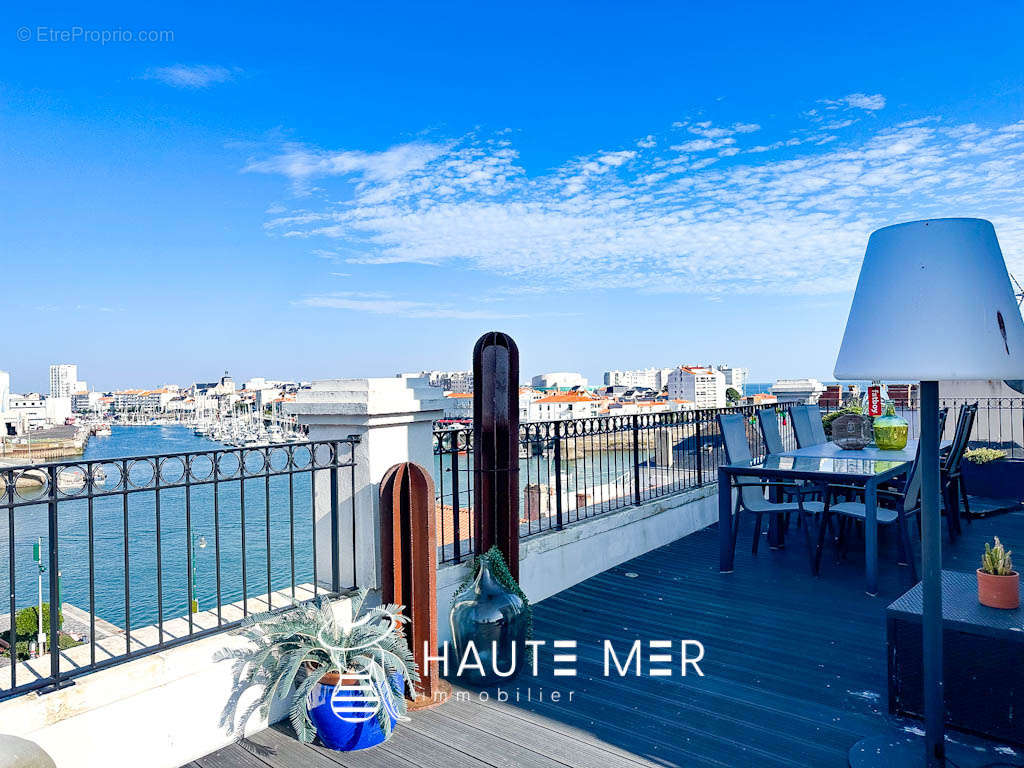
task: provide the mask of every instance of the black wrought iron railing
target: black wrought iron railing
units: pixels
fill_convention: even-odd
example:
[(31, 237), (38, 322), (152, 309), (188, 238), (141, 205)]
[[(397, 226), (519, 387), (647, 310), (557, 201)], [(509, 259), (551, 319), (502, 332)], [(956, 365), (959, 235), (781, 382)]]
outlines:
[[(747, 416), (751, 445), (763, 454), (763, 443), (756, 422), (756, 411), (773, 405), (699, 410), (526, 423), (520, 425), (520, 534), (523, 538), (715, 481), (717, 464), (725, 458), (716, 417), (718, 413), (741, 413)], [(438, 543), (441, 562), (458, 562), (473, 554), (472, 429), (436, 429), (434, 440)], [(795, 447), (795, 440), (787, 423), (781, 422), (784, 437)]]
[[(971, 448), (988, 447), (1004, 450), (1011, 458), (1024, 458), (1024, 398), (940, 398), (939, 406), (948, 410), (942, 439), (952, 439), (960, 409), (966, 405), (977, 403), (978, 407), (969, 442)], [(913, 439), (919, 436), (920, 429), (919, 408), (916, 402), (910, 403), (895, 403), (896, 413), (908, 421), (908, 436)], [(838, 406), (822, 407), (822, 414), (838, 410)]]
[[(747, 416), (748, 440), (755, 458), (766, 453), (756, 417), (757, 410), (776, 409), (784, 444), (789, 450), (798, 447), (788, 416), (789, 402), (763, 405), (528, 423), (520, 424), (520, 537), (526, 537), (716, 481), (718, 464), (726, 459), (716, 417), (720, 413), (741, 413)], [(458, 562), (473, 554), (472, 428), (435, 429), (434, 442), (438, 543), (441, 563)], [(946, 398), (939, 404), (950, 409), (943, 438), (951, 439), (960, 406), (976, 402), (980, 403), (969, 445), (1001, 448), (1013, 457), (1024, 457), (1024, 398)], [(911, 438), (919, 434), (918, 404), (897, 403), (896, 411), (908, 421)], [(823, 415), (840, 407), (821, 405)]]
[(79, 675), (237, 626), (251, 613), (287, 608), (292, 602), (343, 589), (342, 562), (354, 562), (354, 553), (340, 551), (341, 515), (356, 517), (355, 487), (354, 439), (336, 440), (22, 466), (0, 466), (0, 563), (6, 555), (8, 565), (0, 580), (6, 590), (8, 617), (0, 616), (0, 699), (33, 690), (62, 688)]

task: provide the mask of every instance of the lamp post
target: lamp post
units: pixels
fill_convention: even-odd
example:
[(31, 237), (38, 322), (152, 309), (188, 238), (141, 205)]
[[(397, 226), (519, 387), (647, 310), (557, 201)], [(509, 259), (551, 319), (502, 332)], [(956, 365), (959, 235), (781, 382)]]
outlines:
[(205, 549), (207, 545), (205, 536), (199, 535), (193, 531), (191, 538), (191, 593), (192, 597), (190, 607), (190, 611), (194, 614), (199, 612), (199, 603), (197, 595), (197, 565), (196, 548)]
[[(939, 380), (1024, 379), (1024, 327), (992, 224), (981, 219), (937, 219), (905, 223), (881, 229), (870, 236), (834, 374), (838, 380), (860, 379), (917, 380), (921, 381), (921, 512), (925, 736), (923, 740), (903, 733), (860, 741), (850, 752), (850, 765), (913, 765), (923, 752), (928, 768), (945, 765), (942, 647), (941, 515), (939, 488), (938, 384)], [(892, 329), (899, 328), (906, 344), (892, 343)], [(971, 755), (957, 755), (956, 765), (972, 764)]]

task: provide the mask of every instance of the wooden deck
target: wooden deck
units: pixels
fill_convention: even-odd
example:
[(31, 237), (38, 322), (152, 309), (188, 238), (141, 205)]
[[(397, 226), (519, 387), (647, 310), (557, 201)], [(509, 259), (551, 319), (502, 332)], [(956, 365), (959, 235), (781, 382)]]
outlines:
[[(338, 753), (297, 744), (285, 723), (253, 737), (258, 755), (236, 744), (190, 764), (189, 768), (387, 767), (600, 768), (648, 766), (837, 766), (846, 766), (848, 749), (862, 737), (881, 733), (887, 723), (884, 607), (910, 586), (906, 569), (895, 566), (894, 543), (884, 537), (879, 597), (864, 595), (862, 559), (853, 546), (847, 561), (837, 565), (827, 553), (819, 579), (810, 575), (800, 535), (792, 535), (786, 550), (770, 551), (763, 541), (759, 556), (751, 556), (749, 520), (741, 529), (734, 574), (717, 572), (717, 526), (702, 531), (609, 570), (536, 605), (536, 639), (577, 639), (579, 677), (553, 677), (550, 651), (541, 654), (541, 676), (522, 678), (508, 689), (521, 693), (517, 702), (480, 701), (477, 691), (434, 710), (414, 713), (388, 743), (363, 753)], [(603, 677), (602, 642), (611, 639), (623, 657), (633, 639), (676, 640), (673, 677)], [(1013, 550), (1024, 551), (1024, 511), (965, 524), (965, 535), (945, 555), (944, 568), (973, 572), (985, 539), (997, 534)], [(697, 639), (705, 645), (704, 676), (678, 676), (678, 640)], [(533, 697), (559, 689), (563, 701), (524, 701), (529, 688)]]

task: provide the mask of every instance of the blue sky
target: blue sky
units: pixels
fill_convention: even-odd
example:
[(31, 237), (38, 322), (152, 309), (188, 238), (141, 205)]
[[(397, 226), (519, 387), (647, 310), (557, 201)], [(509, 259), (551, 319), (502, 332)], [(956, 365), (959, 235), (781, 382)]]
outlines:
[[(747, 365), (756, 381), (797, 374), (830, 378), (864, 245), (874, 227), (943, 214), (993, 219), (1011, 270), (1024, 275), (1024, 85), (1021, 5), (994, 3), (965, 14), (956, 4), (861, 4), (854, 10), (810, 4), (585, 3), (563, 4), (328, 4), (261, 15), (250, 5), (224, 3), (199, 12), (174, 5), (98, 4), (90, 9), (6, 7), (0, 13), (0, 267), (4, 289), (0, 368), (11, 371), (15, 390), (43, 388), (50, 361), (77, 362), (90, 385), (106, 388), (211, 379), (226, 368), (236, 375), (299, 378), (388, 375), (400, 370), (467, 367), (473, 342), (483, 330), (502, 329), (518, 338), (525, 373), (579, 369), (595, 380), (604, 369), (716, 360)], [(157, 31), (156, 42), (124, 41), (124, 32)]]

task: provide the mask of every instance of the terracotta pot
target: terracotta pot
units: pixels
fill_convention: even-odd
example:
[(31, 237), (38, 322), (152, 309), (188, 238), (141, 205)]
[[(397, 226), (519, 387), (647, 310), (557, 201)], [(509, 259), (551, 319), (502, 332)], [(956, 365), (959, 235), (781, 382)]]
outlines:
[(980, 603), (989, 607), (1000, 609), (1015, 609), (1019, 607), (1019, 575), (1016, 571), (1006, 575), (992, 575), (978, 568), (977, 572), (978, 584), (978, 595)]
[[(355, 679), (347, 678), (342, 682), (340, 673), (336, 672), (331, 672), (323, 675), (320, 680), (320, 684), (327, 686), (334, 686), (341, 684), (346, 686), (355, 685), (356, 683)], [(308, 662), (303, 665), (307, 671), (311, 671), (313, 667)]]

